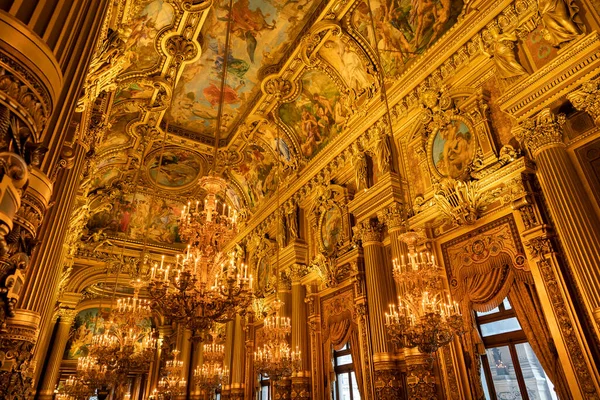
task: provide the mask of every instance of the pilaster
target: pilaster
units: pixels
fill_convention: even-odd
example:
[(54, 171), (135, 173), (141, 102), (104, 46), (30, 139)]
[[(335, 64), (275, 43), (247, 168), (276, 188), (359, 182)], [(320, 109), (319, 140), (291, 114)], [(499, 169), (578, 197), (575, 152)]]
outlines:
[(540, 198), (536, 194), (534, 175), (524, 174), (515, 181), (522, 190), (516, 190), (512, 205), (515, 218), (519, 225), (521, 239), (524, 244), (540, 302), (561, 365), (564, 372), (569, 391), (574, 398), (599, 399), (598, 372), (590, 350), (590, 344), (585, 337), (580, 319), (575, 310), (570, 289), (564, 275), (564, 259), (559, 253), (555, 233), (546, 214)]
[(600, 268), (600, 222), (566, 149), (563, 139), (563, 125), (565, 121), (564, 115), (555, 115), (548, 109), (543, 109), (537, 116), (522, 123), (516, 134), (520, 141), (525, 145), (536, 162), (538, 179), (557, 231), (564, 248), (573, 277), (578, 288), (586, 311), (592, 320), (596, 336), (600, 336)]
[(395, 301), (395, 290), (391, 268), (386, 259), (385, 252), (382, 241), (383, 226), (375, 220), (362, 221), (355, 229), (355, 234), (360, 238), (364, 252), (366, 283), (366, 293), (371, 347), (373, 358), (375, 397), (379, 399), (400, 399), (402, 388), (402, 378), (396, 362), (392, 346), (388, 340), (385, 330), (385, 316), (384, 311), (390, 303)]
[(300, 370), (294, 373), (291, 382), (291, 399), (311, 399), (310, 386), (311, 386), (310, 377), (310, 353), (307, 332), (308, 321), (305, 301), (306, 299), (306, 288), (302, 285), (301, 280), (307, 272), (306, 266), (302, 264), (294, 264), (291, 269), (291, 273), (292, 285), (291, 289), (292, 293), (292, 313), (291, 317), (292, 337), (291, 349), (300, 351), (302, 363)]

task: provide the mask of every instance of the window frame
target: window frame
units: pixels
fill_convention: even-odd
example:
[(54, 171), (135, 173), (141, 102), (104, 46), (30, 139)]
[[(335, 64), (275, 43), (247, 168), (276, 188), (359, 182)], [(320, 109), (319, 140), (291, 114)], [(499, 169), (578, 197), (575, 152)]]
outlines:
[[(529, 342), (522, 328), (520, 330), (491, 335), (484, 337), (481, 332), (481, 325), (505, 320), (513, 317), (518, 319), (513, 308), (505, 309), (504, 301), (498, 305), (498, 311), (496, 312), (480, 316), (475, 311), (475, 320), (477, 328), (485, 349), (494, 348), (504, 346), (508, 347), (518, 386), (521, 393), (522, 400), (530, 400), (530, 399), (515, 345)], [(492, 372), (486, 351), (480, 356), (484, 374), (485, 374), (485, 382), (491, 400), (498, 400), (496, 389), (494, 385)]]
[[(342, 349), (338, 351), (333, 349), (332, 353), (334, 366), (334, 372), (336, 376), (336, 381), (334, 387), (334, 391), (333, 395), (336, 400), (340, 400), (339, 385), (339, 377), (346, 374), (348, 378), (349, 386), (350, 400), (354, 400), (354, 393), (352, 379), (352, 373), (355, 373), (354, 363), (351, 352), (350, 345), (351, 344), (347, 343)], [(337, 361), (339, 357), (345, 356), (350, 355), (352, 362), (346, 364), (338, 365)]]

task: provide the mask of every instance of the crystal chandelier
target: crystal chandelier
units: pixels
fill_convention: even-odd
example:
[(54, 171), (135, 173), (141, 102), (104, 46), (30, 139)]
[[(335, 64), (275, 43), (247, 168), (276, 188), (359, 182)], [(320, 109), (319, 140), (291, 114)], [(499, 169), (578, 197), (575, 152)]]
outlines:
[(389, 313), (385, 314), (386, 320), (385, 326), (391, 341), (399, 347), (417, 347), (420, 352), (428, 354), (432, 357), (439, 348), (451, 342), (455, 335), (463, 334), (461, 311), (456, 303), (451, 303), (449, 297), (444, 297), (440, 269), (437, 265), (433, 256), (428, 253), (417, 253), (416, 244), (419, 239), (418, 233), (412, 232), (407, 232), (400, 237), (407, 244), (409, 250), (406, 257), (402, 256), (400, 261), (394, 259), (393, 266), (393, 275), (399, 289), (398, 304), (389, 304)]
[(254, 354), (254, 363), (255, 367), (259, 373), (268, 375), (273, 381), (277, 381), (285, 377), (291, 376), (292, 372), (300, 368), (301, 358), (301, 354), (299, 350), (292, 351), (287, 341), (287, 337), (291, 332), (290, 318), (280, 317), (280, 310), (284, 303), (278, 299), (273, 302), (274, 315), (265, 318), (262, 332), (262, 336), (264, 343)]
[(194, 370), (194, 383), (200, 387), (205, 393), (210, 394), (213, 392), (229, 378), (229, 371), (227, 367), (223, 365), (225, 350), (224, 345), (217, 342), (218, 332), (215, 330), (211, 330), (212, 342), (203, 344), (203, 364)]
[(206, 393), (209, 394), (213, 393), (218, 387), (228, 380), (229, 376), (229, 371), (227, 367), (217, 362), (205, 362), (194, 370), (194, 381), (197, 386)]
[(159, 381), (156, 391), (158, 398), (164, 398), (166, 399), (175, 397), (182, 394), (187, 389), (187, 382), (183, 375), (183, 361), (178, 360), (179, 351), (175, 350), (171, 353), (173, 354), (173, 359), (167, 360), (163, 370), (165, 374)]
[(93, 393), (93, 389), (81, 378), (77, 376), (69, 376), (61, 387), (60, 387), (56, 398), (62, 400), (81, 400), (88, 399)]
[(182, 256), (177, 256), (174, 265), (167, 264), (162, 260), (160, 266), (156, 265), (152, 268), (151, 274), (150, 291), (151, 295), (166, 317), (183, 324), (192, 331), (195, 339), (204, 340), (204, 336), (213, 326), (215, 322), (225, 322), (234, 318), (237, 313), (243, 315), (251, 304), (253, 297), (252, 287), (253, 279), (252, 275), (248, 276), (247, 266), (240, 262), (236, 262), (233, 252), (227, 261), (219, 253), (218, 262), (215, 266), (205, 255), (210, 251), (194, 248), (188, 244), (187, 253)]

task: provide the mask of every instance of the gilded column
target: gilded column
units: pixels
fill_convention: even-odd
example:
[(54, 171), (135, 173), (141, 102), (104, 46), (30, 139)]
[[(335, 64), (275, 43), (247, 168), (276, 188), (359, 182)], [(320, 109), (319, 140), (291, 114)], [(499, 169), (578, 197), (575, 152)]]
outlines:
[(557, 370), (563, 369), (568, 391), (573, 398), (600, 399), (600, 389), (598, 369), (590, 350), (590, 344), (586, 339), (580, 318), (572, 301), (573, 292), (565, 278), (564, 258), (559, 253), (555, 234), (537, 190), (534, 175), (526, 173), (514, 180), (514, 196), (512, 205), (515, 219), (521, 223), (519, 228), (522, 242), (525, 244), (529, 263), (542, 309), (558, 356)]
[(319, 290), (317, 282), (306, 286), (307, 292), (305, 301), (307, 306), (307, 317), (310, 339), (310, 345), (311, 351), (310, 355), (311, 375), (311, 394), (314, 399), (322, 399), (326, 397), (324, 392), (325, 382), (324, 383), (325, 372), (323, 358), (323, 350), (322, 341), (321, 322), (320, 303), (318, 294)]
[(244, 398), (245, 360), (244, 352), (245, 348), (245, 332), (242, 325), (242, 321), (240, 316), (237, 314), (234, 322), (233, 362), (232, 360), (231, 379), (231, 383), (230, 400), (243, 400)]
[(254, 313), (250, 313), (246, 324), (245, 333), (246, 340), (245, 345), (245, 354), (246, 364), (245, 379), (244, 398), (249, 399), (253, 398), (253, 390), (257, 379), (254, 367), (254, 363), (253, 361), (256, 329), (254, 325)]
[[(46, 213), (55, 179), (60, 167), (68, 165), (72, 155), (65, 141), (70, 135), (70, 123), (77, 99), (81, 94), (87, 67), (101, 30), (102, 21), (109, 0), (90, 2), (54, 2), (42, 0), (33, 3), (9, 0), (0, 4), (0, 123), (0, 160), (0, 183), (2, 196), (0, 210), (0, 324), (2, 328), (0, 335), (0, 398), (28, 397), (36, 362), (32, 360), (32, 352), (39, 336), (40, 325), (50, 328), (55, 299), (45, 297), (46, 292), (35, 292), (52, 310), (43, 315), (40, 310), (22, 309), (20, 304), (30, 291), (29, 281), (37, 264), (35, 260), (30, 261), (35, 243), (47, 240), (48, 232), (37, 233)], [(51, 239), (58, 244), (53, 253), (60, 253), (62, 237), (55, 236)], [(43, 263), (43, 271), (53, 271), (58, 268), (55, 264)], [(55, 290), (55, 281), (45, 281), (46, 290)], [(71, 199), (54, 197), (57, 207)]]
[[(281, 273), (280, 282), (280, 287), (278, 297), (283, 303), (281, 310), (281, 316), (293, 318), (295, 312), (292, 308), (291, 282), (288, 277)], [(273, 382), (272, 389), (273, 387), (273, 399), (277, 400), (290, 399), (291, 397), (291, 377), (283, 378), (278, 381)]]
[(572, 274), (581, 296), (582, 302), (592, 320), (596, 335), (600, 335), (599, 323), (600, 319), (600, 256), (600, 221), (594, 209), (567, 151), (563, 138), (564, 115), (555, 115), (548, 109), (544, 109), (533, 119), (523, 122), (515, 135), (529, 151), (537, 166), (537, 176), (558, 234), (565, 251)]
[(384, 247), (382, 243), (382, 225), (376, 221), (364, 221), (354, 228), (361, 241), (364, 253), (366, 280), (366, 289), (368, 317), (370, 332), (371, 347), (373, 355), (375, 397), (379, 399), (400, 399), (402, 387), (400, 372), (397, 367), (393, 352), (392, 346), (387, 339), (385, 331), (385, 311), (390, 303), (395, 300), (394, 286), (392, 272), (386, 259)]
[(300, 370), (292, 376), (291, 399), (311, 399), (310, 386), (311, 386), (310, 377), (310, 352), (307, 333), (308, 321), (305, 302), (306, 296), (306, 289), (301, 283), (301, 279), (307, 272), (306, 266), (302, 264), (294, 264), (291, 269), (291, 276), (292, 280), (291, 287), (291, 305), (292, 313), (291, 317), (292, 331), (292, 342), (291, 347), (293, 351), (300, 350), (302, 362)]
[(46, 363), (47, 367), (42, 380), (38, 398), (41, 400), (49, 400), (54, 398), (54, 390), (58, 381), (61, 363), (69, 336), (70, 329), (77, 314), (76, 309), (60, 304), (58, 312), (59, 318), (57, 324), (56, 332), (52, 347)]
[[(231, 371), (233, 370), (233, 364), (235, 360), (233, 360), (233, 353), (235, 329), (234, 322), (229, 320), (226, 325), (226, 333), (225, 352), (223, 365), (227, 367)], [(224, 400), (229, 400), (231, 392), (231, 372), (228, 380), (229, 381), (223, 382), (222, 386), (221, 399)]]
[(192, 377), (190, 377), (189, 372), (190, 367), (192, 359), (192, 342), (191, 340), (192, 334), (191, 330), (187, 329), (180, 325), (177, 340), (177, 348), (180, 352), (180, 359), (183, 363), (183, 367), (182, 372), (183, 377), (188, 383), (186, 390), (182, 395), (178, 396), (181, 399), (185, 399), (189, 398), (189, 391)]

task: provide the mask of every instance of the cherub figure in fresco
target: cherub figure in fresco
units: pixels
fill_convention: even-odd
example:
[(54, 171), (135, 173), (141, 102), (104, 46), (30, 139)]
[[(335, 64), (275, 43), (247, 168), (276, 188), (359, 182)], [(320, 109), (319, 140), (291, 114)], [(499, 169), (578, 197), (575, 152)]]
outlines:
[(303, 110), (301, 120), (301, 126), (302, 132), (306, 137), (305, 142), (301, 145), (302, 151), (305, 156), (310, 157), (313, 153), (318, 145), (322, 140), (321, 136), (319, 132), (319, 126), (317, 121), (315, 117), (306, 110)]
[(330, 101), (324, 96), (318, 93), (314, 93), (313, 96), (313, 101), (322, 107), (328, 114), (329, 115), (334, 115), (333, 110)]
[(232, 19), (232, 33), (236, 34), (241, 39), (246, 41), (246, 49), (251, 62), (254, 63), (255, 53), (257, 45), (257, 38), (260, 32), (267, 29), (272, 31), (276, 27), (275, 22), (269, 24), (266, 20), (269, 14), (264, 15), (259, 6), (254, 10), (250, 10), (249, 0), (237, 0), (233, 5), (230, 18)]

